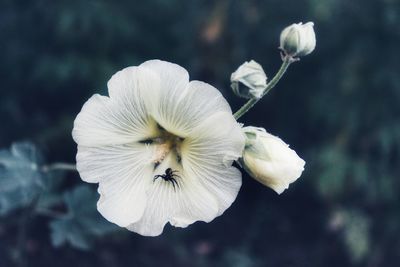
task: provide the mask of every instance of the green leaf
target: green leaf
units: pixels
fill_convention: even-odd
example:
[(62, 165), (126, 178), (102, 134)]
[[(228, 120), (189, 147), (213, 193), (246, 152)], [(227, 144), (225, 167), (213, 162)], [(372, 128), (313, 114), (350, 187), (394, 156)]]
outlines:
[(67, 207), (67, 213), (63, 216), (50, 222), (52, 244), (56, 247), (58, 247), (66, 243), (68, 243), (74, 247), (79, 249), (86, 250), (90, 249), (92, 243), (95, 238), (109, 233), (118, 229), (115, 225), (108, 222), (99, 214), (96, 208), (96, 203), (99, 195), (87, 185), (81, 185), (64, 194), (64, 201)]
[(0, 150), (0, 215), (4, 215), (15, 209), (29, 205), (46, 187), (46, 182), (45, 175), (39, 168), (42, 162), (42, 156), (33, 144), (28, 142), (13, 143), (10, 150)]

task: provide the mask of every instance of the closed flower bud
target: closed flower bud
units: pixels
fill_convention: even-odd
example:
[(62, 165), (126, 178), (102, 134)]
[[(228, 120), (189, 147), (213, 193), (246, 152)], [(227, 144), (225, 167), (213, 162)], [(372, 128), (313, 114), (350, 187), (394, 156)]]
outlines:
[(288, 188), (289, 184), (297, 180), (304, 169), (305, 161), (298, 156), (294, 150), (290, 149), (288, 145), (279, 138), (266, 132), (264, 128), (249, 127), (245, 127), (242, 129), (246, 136), (246, 143), (243, 155), (239, 162), (250, 175), (258, 181), (272, 189), (279, 194)]
[(314, 24), (313, 22), (309, 22), (305, 24), (300, 23), (291, 25), (287, 27), (281, 32), (280, 39), (280, 48), (285, 54), (293, 57), (300, 56), (304, 56), (310, 54), (315, 48), (316, 44), (316, 40), (315, 33), (313, 28)]
[[(231, 76), (231, 86), (235, 94), (241, 97), (249, 99), (252, 98), (260, 98), (262, 95), (267, 85), (267, 77), (261, 65), (253, 60), (249, 61), (251, 62), (246, 62), (241, 65)], [(242, 83), (245, 87), (239, 85)]]

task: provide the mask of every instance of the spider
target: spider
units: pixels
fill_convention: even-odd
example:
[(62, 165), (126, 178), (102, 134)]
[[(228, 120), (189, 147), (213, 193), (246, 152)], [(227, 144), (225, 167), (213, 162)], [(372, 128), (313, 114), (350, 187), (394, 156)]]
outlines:
[(179, 189), (179, 184), (177, 183), (176, 178), (180, 178), (181, 177), (175, 174), (175, 173), (179, 171), (175, 170), (172, 170), (171, 168), (167, 168), (165, 171), (165, 174), (159, 175), (155, 175), (153, 179), (153, 182), (159, 178), (162, 178), (164, 181), (171, 182), (174, 188), (174, 192), (175, 190), (175, 184)]

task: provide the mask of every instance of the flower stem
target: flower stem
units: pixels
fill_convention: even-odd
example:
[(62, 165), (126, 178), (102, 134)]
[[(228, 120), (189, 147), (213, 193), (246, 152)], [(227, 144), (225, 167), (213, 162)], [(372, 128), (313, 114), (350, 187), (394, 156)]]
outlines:
[(77, 171), (76, 166), (77, 165), (66, 163), (54, 163), (52, 164), (43, 166), (42, 169), (42, 171), (47, 172), (59, 170), (73, 171)]
[(277, 84), (288, 68), (290, 64), (298, 60), (294, 58), (287, 55), (283, 57), (283, 61), (281, 66), (279, 70), (273, 78), (268, 84), (260, 98), (253, 98), (249, 100), (236, 112), (235, 112), (233, 116), (234, 116), (236, 120), (238, 119), (254, 106), (260, 99), (264, 96)]

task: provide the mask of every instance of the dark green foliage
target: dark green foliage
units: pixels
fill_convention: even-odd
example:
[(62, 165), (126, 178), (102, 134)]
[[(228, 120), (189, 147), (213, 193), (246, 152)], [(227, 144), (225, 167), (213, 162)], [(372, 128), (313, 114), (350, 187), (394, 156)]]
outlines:
[(59, 247), (65, 243), (69, 243), (73, 246), (77, 248), (86, 250), (90, 248), (92, 242), (95, 237), (99, 237), (116, 230), (118, 227), (105, 220), (97, 211), (96, 206), (98, 195), (95, 191), (91, 190), (89, 186), (83, 185), (75, 187), (72, 191), (65, 192), (63, 196), (64, 201), (67, 207), (67, 213), (50, 222), (52, 244), (57, 247)]
[(0, 216), (3, 216), (15, 209), (27, 206), (36, 198), (38, 198), (40, 193), (46, 188), (46, 175), (41, 170), (41, 163), (42, 159), (40, 154), (32, 143), (24, 142), (26, 143), (13, 143), (10, 150), (0, 150)]
[[(29, 213), (29, 218), (33, 219), (38, 215), (45, 215), (54, 218), (50, 223), (52, 244), (58, 248), (65, 243), (69, 243), (74, 247), (85, 250), (89, 249), (95, 237), (101, 236), (117, 229), (117, 227), (103, 219), (96, 209), (96, 203), (98, 198), (98, 194), (87, 186), (83, 185), (75, 187), (72, 191), (68, 191), (61, 195), (57, 192), (61, 184), (60, 175), (57, 171), (49, 171), (44, 164), (42, 157), (40, 153), (34, 144), (27, 142), (13, 143), (10, 150), (0, 150), (0, 216), (4, 216), (17, 209), (25, 210), (23, 216)], [(68, 209), (65, 213), (52, 210), (63, 204)], [(27, 227), (25, 224), (18, 227)]]

